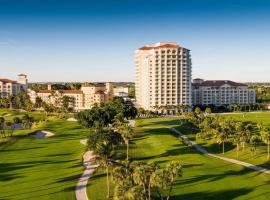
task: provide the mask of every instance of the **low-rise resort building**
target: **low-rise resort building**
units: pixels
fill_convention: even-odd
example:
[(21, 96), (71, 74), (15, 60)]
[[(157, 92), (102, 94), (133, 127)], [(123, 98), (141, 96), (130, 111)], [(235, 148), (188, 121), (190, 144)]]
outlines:
[(57, 107), (61, 106), (61, 98), (64, 96), (68, 96), (73, 101), (70, 101), (71, 106), (75, 111), (79, 111), (87, 109), (90, 109), (94, 104), (99, 105), (102, 103), (104, 103), (113, 99), (113, 87), (111, 83), (104, 83), (106, 84), (100, 83), (94, 84), (90, 83), (92, 84), (84, 84), (81, 88), (80, 90), (51, 90), (50, 84), (47, 90), (29, 90), (28, 93), (32, 102), (35, 103), (37, 98), (38, 97), (42, 99), (42, 101), (47, 102), (45, 103), (51, 104)]
[(17, 95), (21, 90), (26, 91), (27, 91), (28, 84), (27, 75), (23, 74), (19, 74), (18, 77), (17, 81), (4, 78), (0, 78), (0, 97), (6, 97), (12, 95)]
[(192, 97), (193, 105), (205, 105), (203, 106), (212, 105), (217, 106), (237, 104), (239, 105), (248, 104), (256, 104), (256, 93), (255, 89), (248, 88), (248, 85), (227, 80), (212, 80), (194, 79), (192, 85)]

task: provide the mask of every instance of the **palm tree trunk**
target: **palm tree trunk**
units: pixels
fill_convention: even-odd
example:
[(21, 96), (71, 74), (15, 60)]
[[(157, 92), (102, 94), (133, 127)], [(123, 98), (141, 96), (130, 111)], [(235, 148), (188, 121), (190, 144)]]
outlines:
[(148, 192), (148, 200), (151, 200), (151, 183), (149, 179)]
[(107, 199), (109, 199), (110, 195), (110, 191), (109, 178), (109, 168), (107, 164), (106, 168), (107, 178)]
[(169, 192), (167, 198), (167, 200), (169, 200), (171, 196), (173, 186), (174, 178), (171, 182)]
[(224, 148), (225, 144), (224, 146), (224, 141), (222, 142), (223, 146), (223, 155), (224, 153)]
[(126, 152), (127, 156), (127, 162), (129, 159), (129, 140), (127, 140), (127, 154)]
[(267, 144), (267, 148), (268, 160), (270, 157), (270, 145), (268, 144), (270, 144), (268, 140)]
[(239, 155), (239, 144), (237, 142), (237, 159)]

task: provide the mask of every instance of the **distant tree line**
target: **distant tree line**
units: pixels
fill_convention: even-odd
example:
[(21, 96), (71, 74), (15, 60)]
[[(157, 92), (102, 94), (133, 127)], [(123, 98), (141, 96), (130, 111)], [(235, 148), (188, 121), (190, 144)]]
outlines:
[(257, 102), (260, 103), (270, 102), (270, 84), (268, 83), (250, 83), (249, 85), (250, 87), (255, 89), (256, 90), (256, 94)]
[[(82, 83), (72, 82), (67, 82), (69, 83), (59, 84), (51, 84), (52, 90), (80, 90), (80, 89), (82, 85)], [(31, 83), (28, 85), (29, 89), (34, 90), (46, 90), (48, 87), (48, 83), (44, 84), (46, 83)]]

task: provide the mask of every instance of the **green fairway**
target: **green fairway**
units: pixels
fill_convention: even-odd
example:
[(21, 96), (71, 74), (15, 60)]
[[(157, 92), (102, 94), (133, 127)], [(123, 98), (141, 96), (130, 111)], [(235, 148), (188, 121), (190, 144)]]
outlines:
[[(177, 128), (178, 124), (178, 120), (173, 118), (160, 118), (158, 119), (149, 119), (137, 120), (137, 126), (135, 130), (136, 136), (131, 147), (130, 151), (132, 159), (139, 160), (144, 160), (149, 162), (156, 161), (162, 165), (172, 160), (180, 160), (183, 165), (183, 169), (184, 177), (177, 180), (174, 187), (172, 199), (197, 199), (218, 200), (222, 199), (226, 200), (231, 199), (269, 199), (270, 187), (270, 175), (260, 173), (246, 169), (240, 166), (202, 155), (198, 153), (192, 148), (182, 144), (180, 140), (169, 133), (167, 127), (173, 127)], [(88, 192), (90, 199), (97, 200), (97, 199), (101, 200), (105, 199), (106, 193), (106, 183), (105, 176), (100, 169), (90, 180), (88, 187)]]
[(19, 199), (23, 200), (28, 199), (36, 199), (40, 200), (45, 199), (49, 200), (66, 199), (76, 199), (74, 194), (77, 179), (79, 178), (82, 173), (83, 169), (81, 161), (83, 153), (85, 149), (79, 142), (80, 140), (85, 138), (88, 131), (80, 126), (75, 122), (68, 122), (63, 120), (51, 119), (49, 122), (41, 124), (35, 129), (52, 131), (55, 135), (49, 138), (37, 139), (26, 135), (28, 131), (16, 131), (18, 136), (10, 144), (0, 147), (0, 200), (6, 200)]
[[(221, 145), (216, 144), (216, 140), (197, 140), (197, 144), (198, 143), (206, 148), (209, 152), (218, 154), (227, 157), (240, 160), (257, 165), (270, 169), (270, 160), (268, 160), (267, 155), (267, 147), (265, 143), (261, 142), (257, 147), (257, 153), (254, 157), (251, 153), (251, 146), (252, 145), (246, 144), (245, 151), (242, 151), (240, 148), (239, 155), (238, 159), (237, 156), (236, 146), (232, 144), (232, 140), (231, 142), (226, 144), (225, 146), (225, 150), (226, 150), (224, 155), (221, 153), (222, 151)], [(252, 131), (258, 132), (256, 125), (256, 123), (262, 122), (265, 125), (270, 127), (270, 112), (261, 112), (256, 113), (239, 113), (225, 114), (219, 115), (225, 118), (231, 118), (235, 119), (239, 121), (247, 121), (253, 124), (254, 128), (254, 130)], [(194, 140), (196, 139), (194, 133), (190, 133), (190, 131), (186, 130), (180, 130)]]

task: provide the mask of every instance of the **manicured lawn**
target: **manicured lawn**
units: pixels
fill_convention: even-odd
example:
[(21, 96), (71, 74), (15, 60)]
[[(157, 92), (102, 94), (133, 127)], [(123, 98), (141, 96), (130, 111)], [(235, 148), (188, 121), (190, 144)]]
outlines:
[(16, 133), (17, 135), (13, 141), (7, 145), (1, 146), (0, 151), (0, 200), (6, 200), (19, 199), (23, 200), (28, 199), (49, 200), (75, 199), (75, 190), (76, 182), (82, 173), (83, 169), (81, 161), (85, 147), (79, 143), (80, 139), (84, 139), (86, 137), (88, 130), (84, 129), (75, 122), (68, 122), (63, 120), (51, 119), (49, 122), (40, 124), (36, 129), (52, 131), (55, 135), (50, 138), (37, 139), (26, 135), (28, 131), (18, 132)]
[[(257, 147), (257, 152), (255, 156), (254, 157), (251, 151), (251, 146), (248, 144), (245, 145), (245, 151), (242, 151), (240, 147), (239, 155), (238, 159), (237, 156), (237, 153), (235, 145), (232, 145), (232, 142), (226, 144), (225, 147), (226, 152), (225, 152), (224, 156), (232, 158), (241, 160), (255, 165), (259, 165), (266, 168), (270, 169), (270, 160), (268, 160), (267, 155), (267, 146), (262, 141)], [(254, 124), (254, 132), (258, 132), (256, 125), (256, 123), (261, 122), (266, 126), (270, 126), (270, 112), (264, 112), (260, 113), (244, 113), (234, 114), (236, 113), (231, 114), (221, 115), (222, 117), (227, 118), (232, 118), (241, 121), (248, 121)], [(214, 140), (197, 140), (197, 142), (206, 148), (210, 152), (218, 154), (223, 156), (221, 146), (217, 144)], [(191, 138), (193, 134), (188, 131), (181, 131), (190, 136)]]
[[(27, 113), (25, 112), (19, 112), (14, 110), (4, 109), (0, 109), (0, 116), (3, 116), (4, 117), (6, 121), (11, 121), (15, 116), (20, 118), (25, 114)], [(41, 120), (45, 119), (45, 115), (43, 113), (35, 112), (32, 112), (28, 113), (28, 114), (33, 117), (37, 120)]]
[[(253, 171), (247, 170), (243, 167), (205, 156), (198, 153), (192, 148), (182, 144), (180, 140), (169, 133), (166, 127), (178, 127), (178, 120), (169, 118), (165, 119), (159, 118), (161, 119), (151, 119), (137, 120), (136, 137), (133, 141), (130, 152), (133, 159), (151, 162), (155, 161), (162, 165), (172, 160), (179, 160), (182, 162), (183, 166), (184, 177), (177, 180), (174, 187), (172, 199), (197, 199), (218, 200), (222, 199), (226, 200), (231, 199), (269, 199), (270, 187), (270, 175), (263, 174)], [(106, 181), (105, 176), (100, 169), (90, 180), (88, 187), (88, 192), (90, 199), (97, 200), (105, 199), (106, 195)]]

